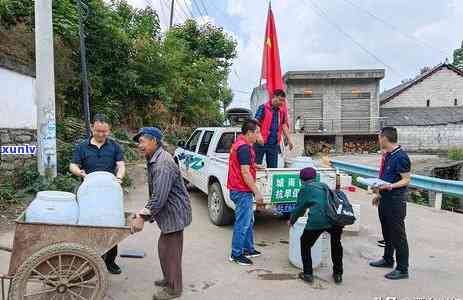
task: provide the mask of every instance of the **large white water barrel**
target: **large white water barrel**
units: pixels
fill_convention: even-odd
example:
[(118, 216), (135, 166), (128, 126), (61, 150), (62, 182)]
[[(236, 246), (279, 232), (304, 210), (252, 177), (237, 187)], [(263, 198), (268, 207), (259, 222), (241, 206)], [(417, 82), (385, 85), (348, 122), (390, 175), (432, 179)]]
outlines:
[(77, 224), (78, 221), (79, 211), (75, 195), (67, 192), (53, 191), (40, 191), (26, 210), (25, 217), (26, 222), (52, 223), (53, 224)]
[(287, 167), (291, 168), (302, 169), (308, 167), (315, 167), (315, 165), (311, 157), (305, 156), (297, 156), (299, 157), (288, 158), (287, 161)]
[(79, 219), (79, 225), (103, 226), (120, 227), (125, 225), (123, 202), (123, 191), (119, 183), (117, 183), (116, 178), (112, 173), (99, 171), (88, 174), (79, 188), (77, 194), (77, 198), (80, 210)]
[[(300, 242), (300, 238), (304, 230), (305, 226), (307, 222), (307, 217), (301, 217), (291, 228), (289, 234), (289, 260), (291, 264), (298, 268), (302, 269), (303, 267), (301, 255)], [(312, 264), (313, 268), (317, 268), (320, 264), (322, 259), (322, 245), (323, 243), (322, 239), (322, 235), (319, 238), (311, 249)]]

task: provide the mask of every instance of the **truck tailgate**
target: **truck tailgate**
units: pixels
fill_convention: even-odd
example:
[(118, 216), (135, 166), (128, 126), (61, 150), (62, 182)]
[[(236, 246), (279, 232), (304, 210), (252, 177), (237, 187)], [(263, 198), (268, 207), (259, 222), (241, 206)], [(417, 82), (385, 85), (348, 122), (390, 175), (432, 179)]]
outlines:
[[(263, 195), (265, 204), (282, 205), (288, 203), (295, 203), (297, 200), (297, 196), (301, 186), (299, 175), (300, 169), (284, 168), (278, 168), (276, 169), (268, 169), (257, 172), (257, 186)], [(323, 182), (334, 189), (336, 181), (336, 173), (335, 169), (329, 168), (317, 168), (317, 181)]]

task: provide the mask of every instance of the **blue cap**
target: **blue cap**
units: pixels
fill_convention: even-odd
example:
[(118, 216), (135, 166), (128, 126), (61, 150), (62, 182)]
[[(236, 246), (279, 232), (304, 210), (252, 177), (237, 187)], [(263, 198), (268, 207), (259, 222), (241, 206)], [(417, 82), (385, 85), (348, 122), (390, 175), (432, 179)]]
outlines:
[(149, 135), (155, 138), (159, 141), (162, 140), (163, 136), (161, 130), (155, 127), (142, 127), (144, 128), (140, 128), (137, 134), (133, 138), (134, 141), (138, 143), (139, 142), (139, 138), (144, 135)]

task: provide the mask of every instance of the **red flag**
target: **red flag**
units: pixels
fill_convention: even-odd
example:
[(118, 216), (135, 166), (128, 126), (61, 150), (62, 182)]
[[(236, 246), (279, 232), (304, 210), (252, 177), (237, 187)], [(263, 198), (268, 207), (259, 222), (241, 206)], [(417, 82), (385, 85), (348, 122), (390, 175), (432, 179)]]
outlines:
[(275, 90), (279, 89), (284, 90), (284, 86), (282, 78), (279, 52), (276, 28), (273, 14), (270, 4), (269, 6), (264, 46), (263, 57), (262, 71), (261, 78), (266, 80), (267, 90), (269, 95), (269, 99), (271, 99)]

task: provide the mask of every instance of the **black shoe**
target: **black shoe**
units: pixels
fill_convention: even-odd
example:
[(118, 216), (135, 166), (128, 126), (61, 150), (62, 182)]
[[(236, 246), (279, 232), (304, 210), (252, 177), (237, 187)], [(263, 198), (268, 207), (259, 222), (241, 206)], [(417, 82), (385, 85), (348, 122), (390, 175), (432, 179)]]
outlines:
[(309, 283), (313, 283), (313, 275), (303, 273), (302, 271), (300, 274), (299, 272), (299, 278), (304, 281)]
[(385, 245), (386, 247), (385, 240), (379, 240), (378, 242), (377, 240), (377, 244), (379, 247), (383, 247), (384, 249)]
[(409, 277), (409, 276), (408, 272), (401, 271), (396, 269), (396, 270), (393, 271), (385, 275), (385, 278), (392, 280), (408, 279)]
[(248, 258), (243, 255), (242, 255), (238, 257), (230, 256), (229, 261), (244, 266), (248, 266), (253, 265), (253, 262)]
[(394, 263), (390, 263), (384, 260), (385, 259), (380, 259), (380, 260), (372, 262), (371, 262), (368, 264), (372, 267), (381, 268), (392, 268), (394, 267)]
[(121, 274), (122, 272), (122, 271), (118, 265), (114, 262), (106, 262), (106, 266), (109, 273), (116, 275)]
[(261, 256), (262, 253), (256, 250), (252, 251), (254, 252), (249, 252), (248, 250), (244, 250), (244, 256), (248, 258), (253, 258)]
[(166, 279), (164, 279), (160, 280), (154, 281), (154, 285), (160, 287), (167, 287), (168, 283)]
[(342, 274), (333, 274), (333, 277), (335, 284), (341, 284), (343, 280), (342, 278)]

